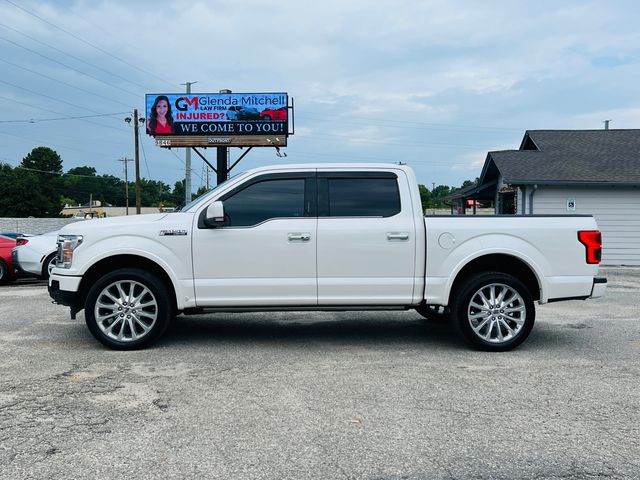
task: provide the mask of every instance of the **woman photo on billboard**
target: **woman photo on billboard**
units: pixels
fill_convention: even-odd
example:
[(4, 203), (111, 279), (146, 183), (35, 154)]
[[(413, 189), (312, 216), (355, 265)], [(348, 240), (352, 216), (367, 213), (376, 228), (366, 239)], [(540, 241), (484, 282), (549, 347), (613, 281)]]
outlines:
[(168, 97), (164, 95), (159, 95), (155, 100), (151, 110), (149, 120), (147, 126), (147, 133), (153, 135), (164, 135), (173, 133), (173, 123), (174, 123), (172, 115), (171, 106)]

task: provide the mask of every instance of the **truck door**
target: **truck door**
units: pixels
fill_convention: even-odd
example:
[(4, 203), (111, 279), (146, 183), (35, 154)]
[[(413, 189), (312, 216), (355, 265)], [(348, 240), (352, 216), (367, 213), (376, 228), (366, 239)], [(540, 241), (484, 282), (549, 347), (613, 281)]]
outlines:
[(197, 306), (266, 306), (317, 305), (316, 234), (317, 228), (315, 171), (306, 173), (266, 174), (250, 179), (222, 197), (226, 221), (222, 228), (206, 228), (200, 218), (193, 234), (193, 268)]
[(411, 198), (404, 172), (376, 171), (329, 172), (318, 169), (318, 304), (323, 305), (341, 305), (350, 304), (373, 305), (392, 305), (412, 303), (415, 269), (416, 230)]

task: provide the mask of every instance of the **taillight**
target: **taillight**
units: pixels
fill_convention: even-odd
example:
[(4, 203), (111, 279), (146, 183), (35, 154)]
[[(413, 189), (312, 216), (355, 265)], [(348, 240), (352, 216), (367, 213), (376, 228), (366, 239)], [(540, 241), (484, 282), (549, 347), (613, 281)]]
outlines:
[(27, 244), (29, 241), (28, 239), (24, 238), (18, 238), (16, 242), (16, 245), (19, 246)]
[(578, 240), (586, 247), (586, 262), (589, 264), (599, 264), (601, 260), (602, 247), (602, 239), (600, 231), (578, 231)]

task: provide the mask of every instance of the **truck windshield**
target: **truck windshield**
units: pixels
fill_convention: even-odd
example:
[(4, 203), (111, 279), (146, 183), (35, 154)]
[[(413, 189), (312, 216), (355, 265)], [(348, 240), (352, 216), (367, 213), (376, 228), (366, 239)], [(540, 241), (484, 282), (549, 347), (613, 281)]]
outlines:
[(218, 185), (214, 188), (196, 198), (178, 210), (178, 212), (185, 212), (198, 204), (206, 198), (207, 198), (214, 192), (218, 189), (225, 185), (233, 179), (244, 173), (243, 171), (232, 176), (225, 181)]

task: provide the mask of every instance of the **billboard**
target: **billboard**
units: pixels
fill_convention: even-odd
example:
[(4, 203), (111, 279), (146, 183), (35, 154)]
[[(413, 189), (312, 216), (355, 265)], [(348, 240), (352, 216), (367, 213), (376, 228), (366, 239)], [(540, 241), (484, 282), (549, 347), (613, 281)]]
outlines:
[(225, 93), (207, 94), (200, 93), (182, 94), (146, 94), (146, 133), (155, 137), (157, 145), (167, 147), (176, 146), (214, 146), (223, 144), (240, 146), (267, 145), (265, 146), (285, 145), (289, 127), (288, 118), (288, 93)]

